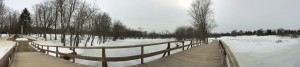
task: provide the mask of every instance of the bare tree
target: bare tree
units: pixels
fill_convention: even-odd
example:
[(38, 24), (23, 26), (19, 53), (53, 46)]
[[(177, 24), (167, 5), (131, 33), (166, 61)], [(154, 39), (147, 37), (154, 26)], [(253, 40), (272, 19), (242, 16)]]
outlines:
[(75, 24), (74, 22), (75, 31), (74, 29), (75, 33), (75, 40), (76, 44), (75, 42), (76, 47), (77, 47), (81, 39), (80, 40), (80, 35), (82, 35), (82, 32), (84, 27), (83, 27), (85, 23), (85, 22), (89, 22), (87, 20), (91, 17), (96, 10), (96, 9), (91, 7), (85, 2), (84, 2), (80, 4), (78, 9), (75, 13), (75, 18), (74, 20)]
[(211, 0), (194, 0), (191, 5), (191, 7), (189, 11), (189, 13), (193, 20), (192, 25), (193, 23), (193, 25), (196, 29), (196, 39), (200, 41), (205, 41), (203, 42), (208, 43), (208, 36), (211, 30), (215, 27), (216, 27), (215, 23), (214, 22), (212, 16), (211, 18), (212, 12), (212, 10), (210, 8), (211, 4)]
[(18, 15), (19, 15), (17, 11), (11, 10), (10, 12), (9, 10), (8, 17), (8, 23), (9, 27), (8, 32), (10, 37), (11, 35), (9, 34), (16, 34), (18, 30), (19, 31), (18, 29), (17, 31), (18, 27), (17, 29), (18, 25)]
[[(67, 8), (65, 6), (65, 2), (67, 1), (63, 0), (55, 0), (56, 2), (54, 3), (57, 3), (59, 8), (57, 9), (59, 9), (60, 17), (60, 22), (61, 30), (64, 29), (65, 29), (65, 23), (64, 25), (65, 19), (64, 21), (65, 15), (65, 10), (63, 9)], [(61, 36), (61, 41), (63, 44), (64, 47), (65, 45), (66, 40), (65, 37), (65, 33), (66, 31), (65, 30), (61, 32), (63, 33)]]
[(34, 16), (33, 24), (34, 28), (35, 26), (34, 31), (37, 35), (37, 36), (41, 37), (42, 36), (42, 32), (43, 32), (41, 29), (43, 24), (42, 21), (42, 9), (39, 7), (41, 7), (40, 4), (35, 4), (33, 7), (34, 11), (34, 15), (33, 18)]
[(181, 26), (177, 28), (176, 29), (174, 34), (176, 39), (179, 40), (192, 39), (194, 32), (194, 28), (190, 26)]
[(121, 22), (122, 21), (115, 21), (113, 25), (112, 34), (113, 32), (113, 41), (115, 41), (120, 38), (122, 39), (123, 35), (125, 31), (125, 27), (126, 28)]
[[(6, 32), (2, 30), (5, 30), (4, 28), (6, 27), (4, 26), (7, 26), (5, 21), (6, 17), (7, 10), (5, 4), (4, 5), (4, 0), (0, 0), (0, 33)], [(0, 36), (1, 38), (1, 33)]]
[(59, 14), (58, 16), (59, 12), (60, 5), (58, 0), (54, 0), (56, 1), (52, 1), (53, 6), (54, 4), (55, 10), (55, 14), (54, 27), (55, 32), (53, 33), (55, 33), (55, 37), (54, 40), (57, 40), (57, 26), (58, 20)]
[(101, 17), (100, 27), (102, 28), (100, 28), (101, 30), (102, 35), (101, 33), (102, 39), (102, 43), (105, 43), (106, 42), (108, 37), (109, 37), (110, 33), (109, 35), (110, 31), (110, 28), (112, 27), (110, 27), (112, 23), (111, 22), (111, 18), (107, 13), (103, 13)]
[(100, 25), (102, 14), (100, 13), (96, 13), (98, 14), (93, 15), (92, 22), (92, 23), (91, 27), (92, 25), (91, 29), (92, 27), (91, 31), (92, 39), (90, 45), (93, 46), (94, 39), (97, 34), (99, 37)]
[(231, 33), (231, 37), (232, 36), (236, 37), (238, 34), (237, 30), (233, 30)]
[[(53, 7), (51, 1), (46, 1), (46, 2), (39, 4), (38, 3), (35, 7), (35, 12), (37, 12), (35, 16), (36, 16), (36, 19), (37, 21), (35, 22), (38, 22), (43, 25), (41, 26), (43, 29), (43, 36), (46, 41), (47, 39), (47, 38), (46, 34), (51, 32), (48, 32), (48, 30), (53, 26), (56, 21), (57, 17), (56, 19), (57, 15), (55, 13), (55, 7)], [(37, 18), (39, 19), (38, 21)]]
[(185, 26), (180, 26), (182, 27), (178, 27), (175, 31), (175, 38), (178, 40), (184, 40), (186, 37), (185, 38), (186, 32), (187, 27)]

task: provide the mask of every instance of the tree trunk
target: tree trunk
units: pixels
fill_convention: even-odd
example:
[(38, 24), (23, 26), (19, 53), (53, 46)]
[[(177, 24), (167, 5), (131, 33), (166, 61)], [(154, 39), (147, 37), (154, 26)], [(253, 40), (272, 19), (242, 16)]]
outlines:
[(86, 47), (88, 42), (89, 42), (90, 38), (90, 35), (88, 35), (88, 37), (85, 43), (85, 47)]
[(92, 40), (90, 45), (93, 46), (93, 42), (95, 37), (96, 36), (92, 35)]

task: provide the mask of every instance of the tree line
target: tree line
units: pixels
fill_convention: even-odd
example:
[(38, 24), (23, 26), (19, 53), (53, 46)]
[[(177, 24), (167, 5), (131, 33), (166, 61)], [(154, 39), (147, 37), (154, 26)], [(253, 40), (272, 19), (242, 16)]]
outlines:
[(239, 36), (250, 35), (265, 36), (270, 35), (285, 36), (289, 36), (293, 38), (298, 38), (300, 34), (300, 30), (295, 30), (280, 28), (276, 29), (267, 29), (263, 30), (265, 29), (260, 29), (252, 31), (235, 30), (232, 31), (227, 33), (220, 33), (216, 35), (218, 36)]

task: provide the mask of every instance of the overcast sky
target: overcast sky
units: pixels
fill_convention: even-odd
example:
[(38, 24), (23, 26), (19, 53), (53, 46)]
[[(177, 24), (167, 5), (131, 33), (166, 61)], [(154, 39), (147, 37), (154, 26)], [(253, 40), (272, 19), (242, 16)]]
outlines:
[[(264, 29), (275, 29), (279, 28), (296, 29), (300, 29), (300, 0), (213, 0), (213, 4), (212, 8), (214, 11), (214, 16), (217, 26), (214, 30), (214, 32), (229, 32), (233, 30), (256, 30), (261, 28)], [(113, 20), (119, 20), (123, 22), (127, 26), (136, 29), (140, 26), (143, 30), (150, 31), (154, 31), (158, 32), (166, 30), (173, 32), (178, 26), (187, 25), (191, 25), (191, 19), (188, 14), (188, 9), (190, 4), (193, 0), (88, 0), (91, 4), (95, 4), (99, 6), (102, 11), (109, 13)], [(11, 8), (20, 11), (26, 7), (32, 12), (32, 5), (40, 2), (44, 0), (5, 0), (5, 4)]]

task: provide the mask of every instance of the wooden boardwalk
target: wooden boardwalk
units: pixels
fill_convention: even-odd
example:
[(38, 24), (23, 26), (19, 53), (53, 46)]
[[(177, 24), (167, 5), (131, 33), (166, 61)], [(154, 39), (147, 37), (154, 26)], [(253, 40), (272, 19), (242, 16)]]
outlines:
[(29, 45), (28, 46), (28, 42), (18, 42), (19, 44), (17, 48), (17, 52), (15, 54), (15, 58), (14, 56), (13, 62), (11, 66), (12, 67), (87, 67), (89, 66), (85, 66), (80, 64), (73, 63), (69, 61), (63, 59), (48, 55), (44, 54), (45, 53), (38, 52), (33, 48)]
[(54, 57), (52, 56), (47, 55), (43, 53), (37, 52), (17, 52), (15, 56), (14, 63), (13, 61), (12, 67), (86, 67), (88, 66), (80, 65), (81, 64), (72, 63), (63, 59)]
[(221, 50), (219, 44), (218, 46), (218, 42), (214, 42), (208, 45), (203, 45), (195, 47), (191, 49), (186, 50), (181, 52), (176, 53), (166, 57), (156, 60), (152, 61), (142, 64), (131, 66), (134, 67), (224, 67), (222, 60)]
[[(106, 47), (80, 47), (76, 47), (76, 48), (97, 49), (102, 49), (102, 57), (92, 57), (76, 55), (71, 55), (70, 57), (74, 59), (77, 58), (89, 60), (100, 61), (102, 61), (102, 67), (108, 67), (107, 63), (105, 62), (110, 61), (125, 61), (130, 60), (141, 59), (141, 64), (130, 66), (133, 67), (226, 67), (229, 65), (232, 67), (239, 67), (238, 63), (235, 58), (233, 54), (228, 47), (223, 41), (214, 40), (212, 43), (208, 44), (198, 45), (200, 43), (194, 43), (191, 41), (189, 45), (184, 45), (184, 41), (176, 41), (157, 43), (151, 44), (147, 44), (131, 46)], [(23, 46), (17, 48), (17, 52), (15, 54), (14, 52), (15, 56), (13, 59), (13, 64), (12, 62), (11, 67), (87, 67), (89, 66), (74, 63), (64, 60), (60, 58), (44, 54), (45, 53), (34, 51), (31, 50), (34, 48), (28, 48), (28, 42), (23, 42), (18, 44), (20, 45), (18, 46), (23, 45)], [(130, 56), (126, 57), (106, 57), (105, 50), (107, 47), (107, 49), (111, 48), (128, 48), (131, 47), (141, 47), (141, 55)], [(157, 52), (148, 53), (144, 54), (144, 46), (148, 46), (164, 44), (167, 43), (168, 46), (166, 50), (157, 51)], [(157, 55), (159, 54), (164, 54), (163, 58), (162, 58), (152, 61), (144, 63), (142, 58), (146, 58), (152, 56)], [(182, 42), (182, 46), (172, 47), (170, 47), (170, 43), (174, 43), (172, 42)], [(180, 49), (182, 48), (183, 51), (169, 55), (171, 50)], [(42, 49), (38, 47), (35, 46), (48, 47), (50, 46), (48, 46), (36, 44), (31, 42), (31, 44), (37, 48), (38, 49)], [(58, 47), (63, 47), (61, 46), (51, 46), (52, 47), (56, 47), (56, 51), (50, 51), (58, 54), (63, 54), (58, 52)], [(189, 49), (185, 48), (188, 47), (192, 47), (194, 44), (194, 47)], [(71, 47), (67, 47), (65, 48), (69, 48)], [(73, 51), (75, 51), (74, 47)], [(44, 50), (49, 52), (48, 50)], [(75, 62), (75, 60), (72, 61)]]

